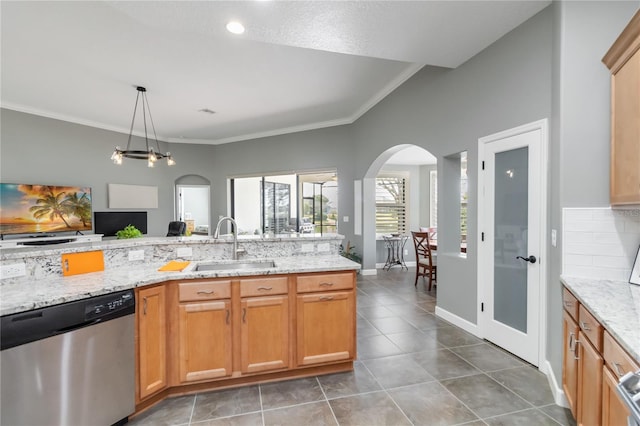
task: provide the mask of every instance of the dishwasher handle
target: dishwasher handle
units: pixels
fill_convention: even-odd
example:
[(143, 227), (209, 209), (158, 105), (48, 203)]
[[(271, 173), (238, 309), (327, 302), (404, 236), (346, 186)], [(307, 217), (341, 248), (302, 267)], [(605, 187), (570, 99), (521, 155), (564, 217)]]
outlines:
[(90, 326), (98, 323), (102, 321), (101, 317), (96, 319), (87, 321), (86, 321), (82, 323), (76, 324), (66, 327), (57, 330), (55, 334), (61, 334), (69, 332)]

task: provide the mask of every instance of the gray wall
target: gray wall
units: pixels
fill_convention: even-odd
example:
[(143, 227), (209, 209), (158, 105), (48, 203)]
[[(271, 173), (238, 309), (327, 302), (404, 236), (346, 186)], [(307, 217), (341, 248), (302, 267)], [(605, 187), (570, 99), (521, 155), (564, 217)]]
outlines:
[[(551, 116), (551, 96), (552, 10), (547, 8), (531, 19), (455, 70), (426, 67), (388, 96), (354, 124), (357, 176), (363, 176), (377, 157), (391, 146), (408, 143), (423, 147), (438, 158), (439, 184), (439, 275), (438, 303), (440, 307), (471, 322), (476, 323), (476, 220), (477, 144), (478, 138), (506, 129)], [(457, 256), (458, 224), (455, 215), (446, 213), (442, 157), (465, 150), (468, 152), (469, 200), (469, 253), (466, 259)], [(441, 245), (444, 252), (456, 252), (456, 256), (441, 256)], [(364, 269), (372, 267), (365, 262)]]
[(547, 305), (548, 313), (547, 358), (550, 362), (558, 382), (561, 383), (562, 359), (562, 313), (560, 275), (562, 271), (562, 207), (584, 207), (609, 206), (610, 136), (610, 73), (600, 60), (640, 6), (640, 2), (635, 0), (619, 2), (610, 1), (604, 2), (577, 1), (555, 2), (552, 6), (554, 12), (553, 33), (553, 109), (550, 140), (550, 184), (549, 219), (550, 229), (557, 229), (558, 241), (557, 247), (548, 246), (549, 266)]

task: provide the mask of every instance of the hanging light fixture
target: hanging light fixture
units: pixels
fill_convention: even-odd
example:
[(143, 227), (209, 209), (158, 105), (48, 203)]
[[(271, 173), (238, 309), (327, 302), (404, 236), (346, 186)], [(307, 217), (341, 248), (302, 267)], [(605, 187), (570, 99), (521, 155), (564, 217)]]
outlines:
[[(175, 161), (170, 152), (162, 153), (160, 149), (156, 134), (154, 125), (146, 95), (146, 88), (139, 86), (135, 89), (138, 91), (135, 104), (131, 126), (126, 149), (122, 150), (119, 146), (116, 147), (111, 157), (114, 164), (121, 165), (124, 158), (146, 160), (148, 167), (154, 167), (157, 160), (166, 158), (169, 166), (175, 165)], [(140, 99), (142, 99), (142, 110), (144, 127), (146, 150), (131, 150), (131, 142), (138, 104)], [(147, 112), (156, 144), (156, 150), (153, 146), (149, 146), (149, 141), (147, 133)]]

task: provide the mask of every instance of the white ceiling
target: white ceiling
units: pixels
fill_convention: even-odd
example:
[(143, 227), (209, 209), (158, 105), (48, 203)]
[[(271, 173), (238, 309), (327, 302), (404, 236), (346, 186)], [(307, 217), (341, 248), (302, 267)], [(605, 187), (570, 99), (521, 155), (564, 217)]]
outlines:
[[(117, 1), (1, 2), (1, 102), (3, 107), (112, 130), (129, 133), (137, 85), (145, 85), (158, 138), (165, 141), (216, 144), (316, 128), (351, 123), (425, 65), (455, 68), (548, 5), (548, 1), (360, 1)], [(240, 36), (228, 33), (224, 27), (230, 19), (240, 20), (248, 30)], [(136, 120), (136, 134), (141, 134), (141, 120)], [(213, 110), (215, 114), (203, 113), (201, 109)]]

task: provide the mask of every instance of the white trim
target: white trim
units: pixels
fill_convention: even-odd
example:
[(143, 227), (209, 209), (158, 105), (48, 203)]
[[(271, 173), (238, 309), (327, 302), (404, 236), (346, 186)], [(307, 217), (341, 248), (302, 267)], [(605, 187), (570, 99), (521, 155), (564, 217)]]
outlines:
[(478, 326), (467, 320), (456, 315), (437, 306), (435, 308), (435, 315), (447, 321), (456, 326), (461, 328), (477, 337), (480, 337), (479, 332)]
[(548, 120), (545, 118), (540, 120), (490, 135), (478, 139), (478, 184), (477, 237), (478, 245), (477, 268), (477, 298), (478, 302), (477, 311), (479, 337), (484, 337), (483, 314), (481, 310), (481, 304), (486, 285), (484, 281), (486, 274), (486, 265), (481, 254), (483, 225), (486, 219), (484, 210), (481, 206), (481, 199), (484, 193), (485, 175), (482, 171), (482, 163), (485, 157), (485, 145), (491, 142), (515, 136), (540, 129), (540, 162), (539, 166), (540, 180), (540, 191), (539, 198), (541, 214), (539, 218), (540, 228), (539, 254), (540, 280), (538, 331), (538, 363), (541, 364), (546, 358), (547, 316), (547, 275), (548, 271), (547, 260), (548, 194)]
[(548, 360), (541, 363), (540, 371), (545, 374), (546, 374), (552, 394), (553, 394), (555, 403), (560, 406), (567, 408), (569, 408), (569, 404), (565, 394), (562, 388), (555, 379), (555, 375), (551, 366)]
[[(301, 125), (287, 127), (224, 138), (204, 139), (197, 139), (170, 137), (163, 135), (156, 135), (159, 141), (174, 143), (183, 143), (216, 145), (240, 141), (287, 134), (343, 125), (347, 125), (353, 123), (422, 68), (425, 64), (412, 63), (407, 65), (406, 69), (367, 100), (351, 115), (333, 120), (314, 122)], [(2, 102), (1, 107), (12, 110), (59, 120), (120, 133), (129, 134), (129, 129), (67, 115), (10, 102)], [(144, 135), (134, 130), (133, 135), (144, 137)]]
[(361, 269), (360, 271), (361, 275), (377, 275), (377, 270), (375, 269)]

